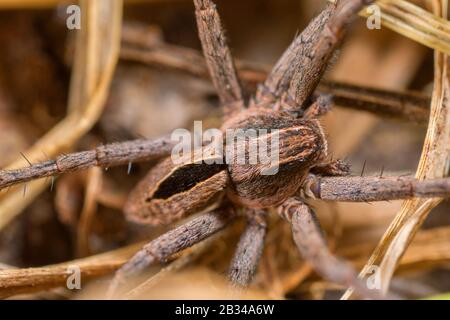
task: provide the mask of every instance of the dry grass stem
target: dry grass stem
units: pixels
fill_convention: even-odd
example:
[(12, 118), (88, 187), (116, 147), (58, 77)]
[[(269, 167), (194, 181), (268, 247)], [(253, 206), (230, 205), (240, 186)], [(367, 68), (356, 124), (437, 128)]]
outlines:
[[(72, 4), (72, 1), (64, 0), (0, 0), (0, 10), (11, 9), (44, 9), (53, 8), (59, 5), (65, 5)], [(161, 3), (170, 1), (175, 2), (187, 1), (185, 0), (124, 0), (125, 4), (151, 3)]]
[[(89, 24), (80, 30), (78, 35), (80, 39), (77, 43), (71, 90), (69, 96), (68, 115), (28, 150), (24, 153), (29, 161), (34, 162), (41, 160), (44, 154), (48, 157), (53, 157), (72, 148), (77, 141), (96, 123), (101, 114), (108, 94), (108, 90), (118, 59), (120, 47), (120, 38), (122, 15), (122, 0), (115, 1), (84, 1), (80, 3), (83, 11), (87, 12), (89, 17), (95, 12), (97, 17), (84, 21)], [(27, 191), (24, 196), (22, 189), (14, 189), (0, 199), (0, 230), (25, 208), (29, 203), (47, 187), (50, 181), (39, 180), (31, 183), (27, 186)], [(28, 163), (21, 157), (11, 164), (8, 169), (22, 167)], [(91, 51), (93, 46), (97, 49), (95, 53)], [(101, 5), (103, 10), (98, 10), (97, 5)], [(87, 52), (87, 60), (83, 59)], [(94, 68), (98, 72), (92, 72)]]
[(93, 167), (88, 171), (87, 180), (87, 186), (84, 199), (83, 206), (80, 217), (78, 225), (77, 234), (77, 248), (78, 256), (82, 257), (90, 255), (91, 251), (89, 238), (93, 221), (97, 210), (97, 195), (100, 191), (102, 187), (102, 178), (103, 172), (101, 168), (97, 167)]
[(0, 270), (0, 298), (4, 298), (15, 295), (40, 291), (58, 287), (65, 287), (68, 276), (72, 273), (68, 272), (68, 267), (75, 265), (80, 268), (82, 279), (88, 279), (105, 275), (110, 273), (117, 269), (127, 261), (135, 252), (139, 250), (144, 243), (138, 243), (120, 249), (76, 260), (66, 262), (62, 264), (36, 268)]
[[(448, 30), (450, 29), (450, 25), (449, 21), (438, 16), (432, 14), (410, 2), (403, 0), (380, 0), (375, 3), (381, 10), (381, 15), (382, 25), (402, 35), (431, 48), (445, 53), (450, 54), (450, 46)], [(375, 12), (365, 9), (360, 12), (360, 15), (366, 18), (372, 16)], [(328, 0), (333, 2), (336, 0)]]
[[(449, 61), (448, 56), (439, 52), (435, 52), (435, 79), (429, 126), (416, 176), (418, 180), (441, 178), (448, 175), (449, 148), (450, 142), (450, 94)], [(364, 276), (372, 266), (379, 266), (383, 293), (387, 291), (392, 276), (399, 261), (425, 219), (433, 208), (441, 202), (440, 198), (432, 199), (415, 199), (406, 201), (387, 231), (359, 276)], [(435, 12), (446, 17), (448, 4), (446, 0), (432, 2)], [(352, 293), (350, 289), (342, 298), (348, 299)]]

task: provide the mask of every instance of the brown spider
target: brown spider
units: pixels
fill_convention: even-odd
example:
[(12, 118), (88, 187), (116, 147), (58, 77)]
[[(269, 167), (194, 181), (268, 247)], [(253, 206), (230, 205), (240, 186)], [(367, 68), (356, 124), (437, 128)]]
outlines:
[[(340, 161), (327, 161), (327, 142), (317, 118), (330, 108), (330, 99), (325, 96), (315, 96), (314, 91), (324, 73), (330, 59), (344, 36), (347, 23), (357, 11), (374, 1), (368, 0), (341, 0), (336, 4), (329, 4), (291, 44), (246, 107), (229, 49), (226, 44), (218, 14), (211, 0), (194, 0), (200, 37), (209, 71), (222, 104), (225, 118), (222, 131), (229, 129), (268, 129), (265, 137), (270, 139), (274, 128), (280, 135), (278, 173), (274, 175), (261, 175), (262, 164), (241, 164), (233, 160), (227, 165), (218, 163), (208, 164), (204, 160), (217, 159), (217, 154), (203, 153), (199, 159), (194, 152), (185, 163), (176, 166), (169, 157), (156, 165), (130, 195), (124, 211), (131, 220), (154, 225), (170, 223), (218, 204), (215, 210), (197, 217), (150, 242), (116, 273), (109, 290), (110, 297), (126, 278), (157, 262), (166, 260), (176, 253), (194, 245), (226, 227), (242, 213), (247, 219), (247, 226), (241, 237), (229, 271), (229, 279), (237, 286), (242, 287), (249, 284), (256, 269), (264, 245), (267, 211), (277, 207), (279, 214), (291, 224), (294, 241), (303, 257), (326, 279), (353, 289), (363, 297), (378, 298), (377, 294), (367, 288), (350, 266), (334, 257), (329, 251), (314, 213), (304, 200), (308, 197), (332, 201), (364, 202), (405, 199), (416, 197), (450, 197), (450, 178), (419, 181), (410, 177), (347, 177), (349, 167)], [(0, 190), (15, 184), (94, 166), (108, 167), (162, 158), (170, 155), (175, 145), (169, 136), (153, 140), (138, 140), (99, 146), (95, 150), (72, 153), (21, 169), (0, 171)], [(251, 137), (244, 141), (246, 159), (252, 155), (248, 151), (258, 141)]]
[[(299, 195), (299, 191), (310, 173), (322, 175), (347, 175), (350, 168), (339, 161), (327, 162), (327, 141), (317, 118), (329, 110), (331, 100), (323, 96), (311, 97), (318, 84), (334, 51), (342, 40), (348, 20), (364, 6), (372, 2), (368, 0), (351, 0), (329, 5), (294, 41), (279, 61), (265, 82), (259, 88), (254, 99), (246, 106), (230, 52), (226, 42), (215, 5), (209, 0), (194, 0), (199, 33), (208, 68), (222, 105), (224, 113), (224, 124), (221, 130), (266, 128), (272, 130), (277, 129), (279, 136), (279, 171), (274, 175), (263, 175), (261, 164), (238, 164), (236, 160), (228, 164), (205, 164), (192, 155), (187, 163), (176, 166), (170, 157), (156, 165), (131, 193), (125, 206), (125, 212), (131, 220), (154, 225), (170, 223), (202, 210), (215, 203), (224, 192), (228, 201), (224, 201), (218, 210), (201, 216), (149, 243), (117, 272), (110, 288), (110, 296), (115, 292), (117, 285), (130, 275), (141, 271), (155, 261), (161, 261), (173, 254), (206, 238), (223, 228), (242, 211), (248, 219), (247, 228), (242, 235), (229, 272), (230, 281), (239, 286), (245, 286), (249, 284), (256, 269), (263, 248), (266, 231), (266, 209), (276, 207), (282, 217), (292, 224), (293, 237), (301, 253), (315, 268), (325, 278), (345, 286), (351, 286), (364, 296), (375, 296), (357, 277), (357, 273), (348, 265), (335, 258), (328, 250), (314, 213)], [(247, 147), (258, 142), (256, 138), (245, 141)]]

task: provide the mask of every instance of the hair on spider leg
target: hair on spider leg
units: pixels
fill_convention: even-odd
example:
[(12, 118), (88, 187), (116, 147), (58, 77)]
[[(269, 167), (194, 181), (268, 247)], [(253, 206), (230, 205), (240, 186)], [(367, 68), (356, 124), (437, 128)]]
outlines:
[[(49, 180), (50, 178), (51, 180), (52, 176), (47, 176), (44, 181), (44, 182), (46, 185)], [(52, 186), (50, 186), (50, 192), (52, 192)]]
[(384, 164), (381, 168), (381, 171), (379, 177), (380, 179), (383, 178), (384, 168), (385, 170)]
[(363, 164), (362, 170), (360, 176), (363, 177), (364, 175), (365, 170), (367, 162), (367, 160), (365, 160)]
[(26, 160), (30, 167), (32, 166), (32, 162), (26, 157), (24, 153), (20, 152), (19, 152), (22, 157)]

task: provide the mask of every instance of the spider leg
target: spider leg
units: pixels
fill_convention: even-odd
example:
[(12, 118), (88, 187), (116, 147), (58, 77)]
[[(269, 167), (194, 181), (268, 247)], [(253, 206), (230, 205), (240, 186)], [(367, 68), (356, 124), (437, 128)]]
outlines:
[(330, 111), (332, 107), (332, 98), (330, 95), (322, 94), (317, 97), (313, 104), (308, 107), (304, 112), (302, 116), (303, 118), (308, 119), (316, 119), (324, 115)]
[(285, 111), (295, 112), (300, 109), (304, 109), (305, 105), (319, 83), (323, 75), (334, 52), (341, 43), (345, 35), (348, 23), (354, 15), (358, 12), (365, 6), (373, 2), (373, 0), (349, 0), (345, 1), (341, 0), (338, 4), (334, 12), (327, 22), (318, 36), (314, 37), (314, 41), (300, 58), (295, 67), (295, 73), (292, 78), (288, 92), (282, 99), (281, 106)]
[(215, 4), (210, 0), (194, 0), (198, 28), (204, 54), (210, 75), (224, 109), (224, 113), (227, 117), (240, 110), (244, 107), (242, 88), (241, 88), (229, 47), (227, 45), (225, 36)]
[(246, 228), (241, 236), (229, 270), (229, 279), (232, 284), (237, 287), (245, 287), (249, 285), (255, 273), (258, 266), (259, 260), (263, 250), (265, 237), (267, 230), (267, 212), (260, 210), (248, 210), (247, 213), (248, 219)]
[(6, 170), (0, 170), (0, 190), (7, 187), (17, 184), (41, 178), (58, 175), (63, 173), (86, 169), (95, 166), (100, 166), (105, 168), (122, 165), (126, 165), (135, 162), (155, 160), (169, 155), (177, 142), (172, 140), (170, 136), (166, 136), (158, 139), (144, 140), (143, 139), (102, 145), (92, 150), (61, 155), (55, 160), (50, 160), (38, 163), (31, 164), (30, 166), (18, 169)]
[(288, 88), (294, 74), (299, 61), (301, 61), (303, 56), (309, 52), (319, 36), (321, 31), (335, 8), (335, 4), (328, 4), (325, 10), (321, 12), (318, 16), (311, 21), (309, 25), (305, 28), (301, 34), (297, 36), (276, 64), (268, 76), (264, 83), (259, 85), (255, 99), (255, 104), (259, 106), (262, 105), (268, 107), (272, 106)]
[(423, 180), (418, 180), (412, 177), (404, 176), (381, 177), (379, 176), (363, 177), (357, 176), (332, 177), (325, 177), (310, 175), (304, 184), (303, 189), (304, 193), (314, 198), (330, 201), (355, 202), (365, 202), (384, 201), (417, 198), (450, 198), (450, 178), (446, 178)]
[(164, 234), (148, 243), (117, 271), (108, 289), (108, 297), (113, 298), (116, 294), (118, 288), (122, 284), (130, 277), (137, 274), (156, 262), (162, 262), (174, 254), (192, 246), (209, 237), (228, 226), (231, 221), (234, 220), (234, 214), (228, 210), (221, 209), (200, 216)]
[(381, 297), (377, 293), (369, 289), (363, 281), (359, 279), (356, 271), (348, 264), (338, 259), (330, 252), (328, 248), (318, 221), (312, 209), (308, 206), (299, 198), (290, 198), (279, 209), (280, 215), (291, 223), (294, 242), (305, 260), (309, 262), (317, 272), (327, 280), (337, 283), (346, 287), (351, 287), (360, 295), (365, 298), (379, 299)]

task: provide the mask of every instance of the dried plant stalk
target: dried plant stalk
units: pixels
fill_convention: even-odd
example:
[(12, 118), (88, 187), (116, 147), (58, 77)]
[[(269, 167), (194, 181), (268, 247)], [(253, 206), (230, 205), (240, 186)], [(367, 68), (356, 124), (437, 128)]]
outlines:
[(56, 160), (50, 160), (40, 163), (32, 164), (28, 167), (20, 169), (8, 170), (0, 170), (0, 189), (32, 180), (56, 175), (67, 172), (98, 166), (106, 168), (114, 166), (127, 164), (132, 162), (147, 161), (154, 160), (169, 155), (175, 143), (170, 139), (169, 135), (158, 139), (140, 140), (135, 140), (126, 142), (109, 144), (100, 146), (93, 150), (73, 153), (68, 154), (57, 157)]
[[(411, 272), (424, 271), (439, 267), (443, 267), (448, 266), (450, 259), (450, 227), (437, 227), (439, 228), (428, 229), (419, 231), (402, 258), (396, 271), (396, 274)], [(365, 264), (367, 260), (367, 253), (376, 248), (376, 243), (371, 242), (368, 242), (357, 245), (349, 244), (338, 249), (338, 254), (352, 261), (354, 265), (362, 268)]]
[[(377, 2), (381, 9), (381, 17), (384, 25), (401, 34), (431, 48), (450, 54), (450, 44), (448, 30), (450, 29), (450, 25), (448, 21), (436, 15), (431, 14), (425, 10), (407, 1), (401, 0), (383, 0)], [(368, 16), (367, 12), (362, 15)]]
[(68, 266), (79, 266), (82, 279), (89, 279), (93, 277), (98, 277), (112, 272), (117, 269), (127, 261), (144, 243), (138, 243), (127, 247), (82, 259), (74, 260), (61, 264), (37, 268), (17, 269), (0, 270), (0, 299), (14, 295), (25, 293), (30, 293), (65, 286), (67, 279), (70, 274), (68, 271)]
[[(450, 29), (450, 25), (449, 21), (438, 16), (431, 14), (425, 10), (405, 0), (380, 0), (375, 3), (381, 8), (381, 21), (382, 25), (402, 35), (431, 48), (445, 53), (450, 54), (450, 44), (447, 31)], [(370, 12), (366, 8), (360, 12), (360, 15), (367, 18), (374, 13)], [(331, 2), (336, 2), (336, 0), (328, 0)]]
[(43, 0), (39, 1), (31, 0), (1, 0), (0, 3), (0, 9), (6, 9), (39, 8), (43, 8), (52, 7), (56, 5), (60, 2), (62, 1), (58, 0)]
[(394, 91), (359, 86), (333, 81), (322, 81), (318, 89), (319, 92), (332, 94), (333, 101), (336, 105), (347, 108), (355, 109), (361, 111), (367, 111), (389, 119), (397, 119), (407, 121), (411, 123), (423, 124), (427, 123), (429, 116), (429, 110), (430, 100), (428, 96), (418, 92)]
[[(417, 179), (423, 180), (443, 177), (448, 175), (449, 162), (450, 128), (450, 90), (449, 57), (437, 51), (435, 55), (435, 78), (430, 120), (421, 158), (416, 175)], [(443, 200), (439, 198), (431, 199), (415, 199), (406, 201), (385, 234), (361, 273), (362, 278), (372, 266), (379, 266), (381, 282), (383, 292), (387, 292), (392, 275), (399, 261), (425, 219), (433, 208)], [(446, 17), (448, 5), (448, 0), (437, 0), (433, 2), (434, 11)], [(342, 299), (347, 299), (351, 297), (352, 291), (348, 290)]]
[[(425, 33), (435, 33), (435, 35), (446, 42), (450, 41), (450, 26), (446, 20), (434, 15), (429, 12), (406, 1), (400, 0), (401, 1), (392, 2), (393, 6), (391, 7), (382, 2), (379, 3), (381, 9), (386, 11), (390, 10), (395, 13), (399, 18), (408, 23), (416, 29), (421, 30)], [(409, 12), (411, 9), (414, 13)]]
[(435, 268), (448, 266), (450, 262), (450, 229), (447, 227), (440, 227), (427, 230), (420, 231), (414, 239), (402, 258), (399, 263), (398, 272), (404, 272), (420, 270), (420, 271), (429, 270)]
[[(66, 4), (69, 2), (66, 0), (37, 0), (39, 1), (33, 0), (0, 0), (0, 10), (3, 9), (39, 9), (52, 8), (62, 4)], [(125, 4), (141, 3), (139, 2), (150, 3), (159, 3), (171, 1), (174, 2), (181, 0), (125, 0)]]
[(97, 210), (97, 201), (96, 196), (100, 191), (102, 187), (103, 173), (102, 169), (98, 167), (93, 167), (88, 171), (87, 178), (87, 184), (84, 198), (84, 202), (79, 221), (77, 231), (77, 252), (79, 257), (87, 256), (91, 254), (91, 251), (89, 238), (91, 230), (92, 224), (95, 218), (95, 214)]
[[(440, 50), (450, 54), (450, 44), (445, 42), (440, 36), (442, 32), (449, 29), (450, 25), (447, 21), (429, 13), (417, 6), (407, 1), (401, 0), (381, 0), (376, 3), (383, 6), (387, 5), (382, 14), (383, 25), (401, 34), (427, 46), (433, 49)], [(23, 8), (46, 8), (55, 6), (64, 1), (61, 0), (44, 0), (40, 1), (28, 0), (2, 0), (0, 3), (0, 9)], [(402, 16), (398, 16), (396, 6), (401, 9), (417, 21), (422, 21), (421, 25), (424, 27), (428, 26), (425, 33), (423, 30), (416, 28), (411, 24), (405, 23)], [(145, 2), (156, 3), (168, 0), (125, 0), (125, 3)], [(363, 10), (360, 15), (367, 17), (368, 13)], [(334, 2), (337, 0), (328, 0)], [(171, 0), (174, 1), (181, 1), (179, 0)]]
[[(95, 54), (89, 53), (89, 59), (99, 59), (98, 63), (91, 60), (86, 66), (76, 62), (73, 74), (73, 80), (70, 95), (70, 104), (68, 108), (69, 112), (68, 116), (53, 128), (25, 153), (28, 160), (33, 162), (41, 159), (43, 155), (53, 157), (62, 152), (71, 148), (96, 122), (102, 113), (104, 102), (106, 101), (109, 85), (112, 79), (119, 54), (120, 44), (120, 36), (122, 13), (122, 0), (115, 1), (101, 1), (101, 8), (96, 7), (100, 2), (94, 5), (94, 1), (87, 1), (81, 2), (82, 10), (99, 12), (94, 22), (86, 18), (86, 22), (92, 22), (86, 27), (81, 29), (79, 36), (86, 40), (76, 47), (77, 52), (90, 52), (90, 47), (96, 43), (102, 43)], [(49, 182), (41, 180), (30, 183), (27, 187), (25, 195), (22, 190), (14, 189), (0, 199), (0, 230), (17, 215), (39, 194), (47, 187)], [(11, 169), (24, 166), (25, 162), (22, 157), (6, 168)], [(90, 83), (89, 87), (84, 85), (82, 87), (77, 79), (84, 79), (83, 83)], [(93, 65), (99, 66), (97, 74), (92, 73)], [(93, 32), (96, 28), (108, 31), (106, 32)], [(76, 59), (81, 59), (82, 54), (76, 53)], [(91, 91), (93, 82), (95, 82), (95, 90)], [(99, 81), (90, 81), (91, 77)], [(105, 40), (104, 34), (108, 35)]]

